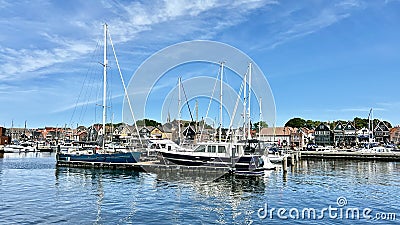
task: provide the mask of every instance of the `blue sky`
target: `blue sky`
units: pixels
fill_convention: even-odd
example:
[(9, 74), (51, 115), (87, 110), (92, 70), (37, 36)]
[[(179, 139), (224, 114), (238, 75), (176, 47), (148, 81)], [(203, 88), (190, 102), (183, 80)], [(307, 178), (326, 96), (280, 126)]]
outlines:
[[(101, 39), (103, 22), (108, 22), (124, 78), (128, 82), (135, 71), (142, 62), (160, 49), (179, 42), (202, 39), (222, 42), (236, 47), (251, 57), (265, 74), (275, 98), (276, 110), (276, 126), (282, 126), (289, 119), (295, 117), (326, 121), (341, 119), (350, 120), (357, 116), (366, 118), (370, 108), (374, 108), (374, 117), (390, 121), (394, 125), (400, 124), (400, 101), (399, 97), (400, 73), (400, 0), (374, 1), (350, 0), (324, 1), (280, 1), (276, 0), (258, 1), (106, 1), (14, 1), (0, 0), (0, 88), (0, 126), (10, 127), (13, 120), (16, 127), (22, 127), (26, 119), (29, 127), (60, 126), (80, 123), (85, 125), (101, 121), (99, 107), (95, 105), (98, 94), (87, 94), (88, 89), (96, 89), (101, 83), (88, 76), (95, 71), (101, 73), (101, 67), (97, 62), (102, 59), (93, 57)], [(122, 88), (117, 85), (118, 78), (111, 82), (115, 123), (121, 121)], [(74, 111), (74, 106), (83, 102), (84, 96), (94, 107)], [(83, 83), (90, 84), (90, 88), (81, 89)], [(82, 117), (82, 113), (91, 114), (90, 119)], [(177, 82), (171, 79), (171, 86)], [(153, 110), (160, 110), (156, 104)]]

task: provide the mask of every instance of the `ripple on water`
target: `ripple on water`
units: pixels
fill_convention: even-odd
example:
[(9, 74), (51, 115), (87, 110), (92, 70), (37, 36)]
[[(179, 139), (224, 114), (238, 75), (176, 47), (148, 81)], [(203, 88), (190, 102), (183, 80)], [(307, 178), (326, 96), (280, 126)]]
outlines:
[[(284, 177), (281, 171), (270, 172), (268, 176), (260, 178), (223, 177), (214, 181), (204, 180), (199, 177), (186, 177), (178, 175), (139, 173), (130, 171), (69, 168), (55, 168), (54, 155), (28, 155), (24, 157), (17, 155), (13, 157), (7, 157), (0, 160), (0, 224), (205, 224), (258, 224), (262, 223), (275, 224), (344, 224), (364, 224), (368, 221), (329, 220), (281, 220), (277, 218), (261, 220), (257, 215), (258, 210), (266, 204), (270, 207), (297, 208), (312, 207), (318, 209), (330, 206), (336, 206), (338, 197), (345, 197), (349, 207), (371, 208), (377, 211), (399, 212), (400, 198), (398, 194), (400, 172), (398, 163), (381, 162), (304, 160)], [(389, 221), (373, 221), (374, 223), (389, 224)]]

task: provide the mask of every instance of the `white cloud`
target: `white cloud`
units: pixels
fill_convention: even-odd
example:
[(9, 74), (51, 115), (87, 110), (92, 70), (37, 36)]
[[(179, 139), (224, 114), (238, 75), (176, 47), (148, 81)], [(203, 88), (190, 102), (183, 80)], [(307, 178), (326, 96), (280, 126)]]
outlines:
[[(319, 31), (335, 24), (350, 16), (353, 10), (363, 8), (364, 4), (358, 0), (345, 0), (332, 4), (325, 4), (321, 6), (315, 6), (314, 10), (310, 10), (309, 6), (291, 6), (281, 12), (275, 12), (276, 18), (271, 19), (270, 23), (265, 26), (278, 24), (275, 28), (271, 28), (269, 34), (271, 34), (269, 38), (272, 41), (260, 44), (263, 46), (257, 46), (253, 48), (273, 49), (277, 46), (290, 41)], [(303, 16), (293, 16), (297, 14)]]
[[(218, 31), (234, 25), (246, 19), (247, 12), (269, 4), (276, 4), (276, 1), (217, 1), (213, 0), (195, 1), (173, 1), (146, 2), (142, 3), (138, 2), (126, 3), (103, 1), (103, 10), (113, 11), (114, 15), (108, 18), (114, 43), (134, 41), (140, 33), (147, 31), (154, 31), (151, 35), (157, 38), (157, 43), (175, 40), (177, 38), (196, 33), (196, 37), (212, 38)], [(93, 49), (93, 37), (100, 37), (101, 30), (92, 28), (100, 28), (100, 24), (104, 22), (104, 18), (89, 18), (96, 15), (87, 15), (90, 22), (75, 19), (83, 17), (72, 18), (68, 25), (63, 32), (49, 34), (49, 29), (43, 26), (42, 22), (38, 30), (34, 30), (42, 39), (40, 45), (33, 43), (29, 45), (24, 44), (23, 47), (0, 45), (0, 61), (4, 63), (0, 70), (0, 80), (8, 80), (27, 79), (38, 75), (39, 70), (48, 69), (56, 64), (70, 62), (83, 57)], [(29, 27), (25, 27), (27, 34), (32, 33)], [(90, 32), (77, 35), (79, 31)], [(177, 23), (176, 27), (172, 26), (170, 22)], [(168, 30), (162, 29), (164, 23)], [(160, 26), (156, 31), (153, 26)], [(214, 17), (220, 13), (224, 16)], [(22, 16), (19, 23), (23, 22)], [(205, 12), (211, 12), (208, 16)]]
[(0, 57), (1, 61), (5, 61), (0, 69), (0, 80), (8, 80), (25, 79), (29, 78), (30, 74), (29, 73), (51, 66), (55, 64), (74, 60), (91, 51), (91, 49), (85, 43), (70, 41), (68, 41), (54, 48), (46, 49), (16, 49), (0, 47)]
[[(120, 3), (116, 3), (112, 6), (115, 12), (120, 14), (120, 16), (110, 21), (109, 23), (114, 34), (117, 34), (115, 42), (124, 42), (132, 40), (141, 32), (153, 30), (154, 26), (171, 22), (175, 23), (175, 29), (168, 29), (169, 34), (177, 35), (175, 38), (188, 33), (201, 31), (202, 35), (210, 37), (209, 33), (213, 34), (217, 31), (237, 24), (247, 19), (246, 17), (249, 11), (271, 4), (276, 4), (276, 1), (264, 1), (260, 0), (248, 1), (217, 1), (213, 0), (195, 1), (181, 1), (177, 0), (169, 1), (165, 0), (146, 4), (136, 2), (124, 5)], [(158, 36), (161, 42), (163, 40), (163, 36)], [(159, 7), (154, 7), (155, 4)], [(111, 3), (105, 3), (108, 5)]]

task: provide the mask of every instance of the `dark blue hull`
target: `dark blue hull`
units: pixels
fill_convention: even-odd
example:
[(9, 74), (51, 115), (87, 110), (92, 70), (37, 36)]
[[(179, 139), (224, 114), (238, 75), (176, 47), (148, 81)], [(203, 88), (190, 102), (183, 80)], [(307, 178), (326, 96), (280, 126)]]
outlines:
[(189, 166), (202, 166), (225, 167), (231, 167), (238, 171), (250, 171), (259, 170), (263, 166), (263, 162), (260, 156), (256, 155), (247, 155), (232, 159), (233, 158), (227, 157), (219, 157), (201, 156), (197, 156), (181, 154), (178, 152), (161, 152), (161, 155), (167, 160), (175, 164)]
[(56, 157), (57, 158), (57, 162), (71, 162), (75, 161), (84, 162), (96, 162), (117, 163), (135, 163), (139, 162), (140, 158), (140, 152), (129, 152), (127, 153), (111, 153), (101, 154), (97, 153), (93, 154), (70, 154), (58, 153)]

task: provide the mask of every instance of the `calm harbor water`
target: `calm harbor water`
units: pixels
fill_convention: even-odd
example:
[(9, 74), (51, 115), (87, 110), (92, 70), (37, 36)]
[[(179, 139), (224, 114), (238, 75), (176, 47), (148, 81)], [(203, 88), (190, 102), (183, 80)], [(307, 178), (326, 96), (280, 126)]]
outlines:
[[(56, 168), (54, 154), (42, 153), (0, 154), (0, 224), (400, 224), (400, 162), (390, 162), (319, 160), (303, 160), (284, 176), (281, 170), (268, 172), (263, 178), (251, 178), (225, 177), (215, 181), (203, 180), (198, 177), (181, 177), (169, 174), (157, 174), (95, 169), (65, 168)], [(358, 219), (356, 211), (360, 213)]]

